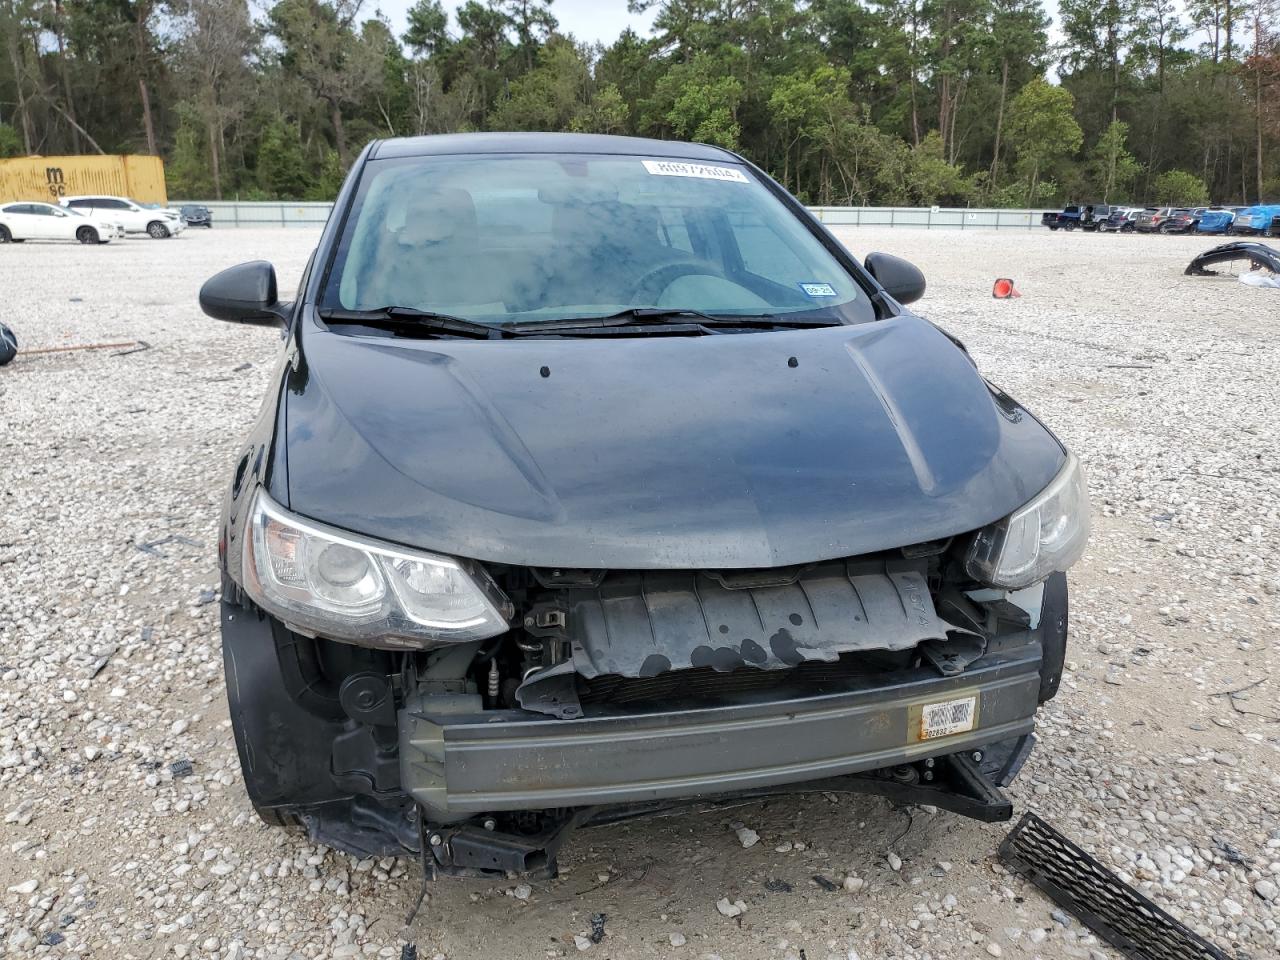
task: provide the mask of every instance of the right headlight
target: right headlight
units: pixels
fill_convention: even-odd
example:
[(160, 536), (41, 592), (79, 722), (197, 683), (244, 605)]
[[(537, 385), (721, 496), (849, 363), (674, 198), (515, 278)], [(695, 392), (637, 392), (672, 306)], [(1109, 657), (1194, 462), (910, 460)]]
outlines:
[(365, 538), (289, 513), (259, 488), (254, 497), (243, 553), (245, 589), (258, 605), (297, 631), (384, 649), (426, 649), (444, 643), (483, 639), (507, 631), (512, 605), (478, 564)]
[(1080, 558), (1087, 542), (1089, 530), (1089, 499), (1084, 471), (1075, 456), (1069, 453), (1066, 463), (1049, 486), (1028, 503), (1007, 517), (978, 531), (966, 558), (966, 572), (976, 580), (998, 588), (1017, 590), (1037, 583), (1056, 571), (1064, 571)]

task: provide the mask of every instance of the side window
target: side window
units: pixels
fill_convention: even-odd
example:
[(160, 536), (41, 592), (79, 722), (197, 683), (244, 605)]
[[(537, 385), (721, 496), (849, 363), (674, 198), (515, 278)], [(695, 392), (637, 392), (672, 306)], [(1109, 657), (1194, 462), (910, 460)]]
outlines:
[(29, 212), (41, 216), (54, 216), (53, 212), (50, 208), (40, 205), (32, 204), (29, 208)]
[(76, 200), (68, 201), (67, 206), (74, 209), (88, 209), (92, 207), (92, 203), (87, 200)]

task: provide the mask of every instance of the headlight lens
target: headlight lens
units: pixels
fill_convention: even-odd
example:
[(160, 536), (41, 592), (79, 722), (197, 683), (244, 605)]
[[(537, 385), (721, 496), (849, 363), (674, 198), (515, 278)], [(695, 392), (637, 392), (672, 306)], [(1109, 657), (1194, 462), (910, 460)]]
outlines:
[(255, 495), (244, 551), (246, 590), (261, 607), (301, 632), (387, 649), (423, 649), (444, 642), (459, 642), (492, 637), (507, 630), (512, 605), (479, 567), (448, 557), (401, 548), (364, 538), (292, 515), (259, 489)]
[(1021, 589), (1040, 581), (1056, 571), (1064, 571), (1080, 558), (1087, 542), (1089, 530), (1089, 499), (1084, 472), (1074, 455), (1068, 454), (1067, 462), (1048, 487), (1027, 504), (1006, 518), (978, 531), (966, 559), (966, 570), (974, 579), (993, 586), (1008, 589)]

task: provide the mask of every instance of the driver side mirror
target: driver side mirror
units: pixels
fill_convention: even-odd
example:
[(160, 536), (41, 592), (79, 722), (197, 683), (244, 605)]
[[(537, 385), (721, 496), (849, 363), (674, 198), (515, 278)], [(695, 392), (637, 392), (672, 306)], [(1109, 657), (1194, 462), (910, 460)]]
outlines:
[(273, 265), (265, 261), (251, 261), (223, 270), (205, 282), (199, 293), (199, 302), (202, 310), (211, 318), (234, 322), (275, 325), (287, 323), (290, 304), (279, 302), (276, 275)]
[(926, 288), (926, 281), (922, 272), (913, 264), (901, 258), (888, 254), (876, 252), (868, 254), (864, 261), (865, 267), (890, 296), (903, 305), (917, 301), (924, 295)]

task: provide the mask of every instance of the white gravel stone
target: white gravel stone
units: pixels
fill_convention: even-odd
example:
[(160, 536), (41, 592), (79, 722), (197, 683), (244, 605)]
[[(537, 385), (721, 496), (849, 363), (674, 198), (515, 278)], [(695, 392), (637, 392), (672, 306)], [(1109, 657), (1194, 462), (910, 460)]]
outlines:
[(716, 908), (720, 914), (728, 918), (733, 918), (738, 916), (747, 911), (747, 905), (740, 899), (735, 901), (731, 901), (726, 897), (719, 900), (716, 904)]

